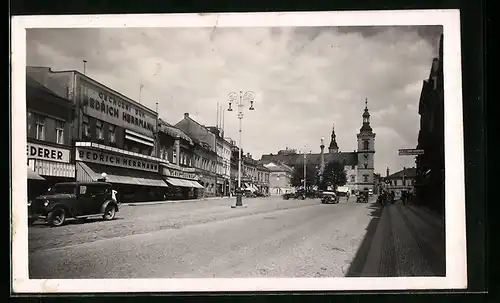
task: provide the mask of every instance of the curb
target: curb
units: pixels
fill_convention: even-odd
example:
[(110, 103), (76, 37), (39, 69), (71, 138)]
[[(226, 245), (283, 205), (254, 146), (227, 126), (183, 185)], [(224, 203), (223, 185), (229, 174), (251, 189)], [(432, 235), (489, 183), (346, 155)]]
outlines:
[(208, 198), (197, 199), (179, 200), (171, 200), (163, 201), (143, 202), (139, 202), (121, 203), (121, 206), (144, 206), (151, 205), (170, 204), (183, 203), (196, 202), (200, 202), (221, 199), (229, 199), (234, 197), (210, 197)]

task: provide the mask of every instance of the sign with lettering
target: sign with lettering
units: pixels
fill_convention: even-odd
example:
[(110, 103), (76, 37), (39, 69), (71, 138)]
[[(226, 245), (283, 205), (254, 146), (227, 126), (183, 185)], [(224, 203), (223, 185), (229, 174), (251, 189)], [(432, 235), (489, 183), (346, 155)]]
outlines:
[(424, 150), (422, 149), (399, 149), (399, 156), (407, 156), (420, 155), (424, 154)]
[(187, 172), (179, 170), (171, 169), (166, 167), (162, 167), (162, 175), (164, 176), (181, 178), (188, 179), (196, 180), (198, 179), (196, 173)]
[(89, 162), (131, 169), (153, 172), (158, 172), (158, 163), (149, 160), (122, 155), (117, 155), (100, 151), (94, 150), (78, 147), (76, 147), (75, 161)]
[(74, 164), (70, 163), (57, 162), (49, 161), (38, 159), (28, 159), (28, 166), (34, 171), (43, 176), (52, 176), (59, 177), (74, 178), (76, 172)]
[(32, 143), (28, 142), (27, 145), (27, 155), (28, 159), (41, 159), (59, 162), (70, 163), (70, 151), (69, 149), (54, 147), (46, 145)]
[(152, 137), (156, 129), (157, 120), (154, 114), (143, 109), (137, 105), (118, 96), (109, 93), (104, 89), (98, 88), (97, 86), (82, 80), (81, 89), (83, 97), (82, 104), (85, 113), (90, 116), (122, 127), (127, 128), (142, 134)]

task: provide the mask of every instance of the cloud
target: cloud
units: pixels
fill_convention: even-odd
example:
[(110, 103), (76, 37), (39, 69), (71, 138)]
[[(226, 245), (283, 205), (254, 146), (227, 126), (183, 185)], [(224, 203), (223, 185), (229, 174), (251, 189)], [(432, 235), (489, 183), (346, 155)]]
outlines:
[[(183, 28), (85, 29), (27, 29), (27, 64), (37, 66), (51, 66), (54, 70), (75, 69), (83, 71), (83, 60), (87, 60), (87, 75), (135, 100), (139, 100), (139, 86), (143, 84), (140, 102), (154, 109), (158, 101), (160, 117), (174, 124), (181, 120), (185, 111), (205, 126), (217, 124), (217, 103), (227, 109), (228, 92), (252, 90), (256, 93), (255, 111), (244, 111), (242, 147), (258, 158), (263, 153), (274, 153), (286, 146), (301, 149), (304, 145), (318, 153), (321, 136), (329, 144), (331, 129), (334, 122), (340, 150), (347, 151), (357, 149), (356, 135), (361, 126), (365, 97), (372, 115), (371, 124), (376, 134), (376, 172), (385, 173), (386, 166), (395, 171), (412, 159), (397, 157), (397, 149), (415, 147), (419, 128), (417, 108), (422, 82), (428, 76), (433, 57), (437, 55), (437, 42), (442, 27), (404, 27), (233, 28)], [(225, 135), (238, 139), (238, 120), (235, 112), (224, 112)]]

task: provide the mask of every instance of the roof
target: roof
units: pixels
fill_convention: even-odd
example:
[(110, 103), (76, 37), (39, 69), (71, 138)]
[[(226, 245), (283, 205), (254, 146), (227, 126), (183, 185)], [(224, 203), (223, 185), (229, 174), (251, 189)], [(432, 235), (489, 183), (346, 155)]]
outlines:
[(159, 127), (159, 131), (163, 132), (173, 137), (179, 137), (187, 141), (193, 146), (194, 142), (191, 137), (181, 130), (173, 126), (161, 119), (159, 119), (160, 122)]
[(271, 162), (268, 163), (264, 165), (271, 171), (274, 172), (290, 172), (290, 173), (294, 170), (286, 164)]
[(402, 170), (388, 176), (387, 179), (402, 179), (404, 175), (405, 177), (406, 178), (415, 178), (416, 176), (416, 168), (406, 168)]
[[(270, 162), (280, 163), (281, 162), (289, 166), (300, 165), (304, 163), (304, 154), (289, 154), (285, 155), (281, 154), (282, 155), (262, 155), (261, 161), (269, 163)], [(341, 163), (345, 165), (357, 165), (358, 161), (357, 152), (340, 152), (338, 153), (325, 153), (324, 158), (325, 164), (329, 162), (333, 161)], [(306, 154), (306, 164), (315, 164), (319, 165), (321, 161), (321, 154)]]
[(63, 101), (67, 102), (68, 104), (72, 104), (72, 102), (68, 99), (61, 96), (57, 94), (30, 76), (26, 75), (26, 86), (27, 90), (32, 89), (46, 94)]

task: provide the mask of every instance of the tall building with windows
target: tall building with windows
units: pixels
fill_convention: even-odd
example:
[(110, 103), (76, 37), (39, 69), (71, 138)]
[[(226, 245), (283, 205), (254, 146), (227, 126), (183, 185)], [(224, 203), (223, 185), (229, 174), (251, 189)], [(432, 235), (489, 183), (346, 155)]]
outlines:
[(56, 182), (73, 181), (75, 177), (75, 165), (71, 160), (71, 140), (70, 132), (74, 117), (74, 107), (71, 101), (56, 94), (28, 75), (26, 78), (27, 132), (28, 184), (28, 198), (31, 199), (38, 195), (45, 193), (49, 187), (53, 186)]
[(105, 173), (108, 182), (112, 183), (118, 191), (119, 199), (124, 202), (129, 201), (140, 201), (157, 200), (163, 198), (163, 190), (168, 186), (159, 173), (161, 163), (166, 162), (158, 157), (158, 150), (156, 141), (158, 118), (157, 113), (149, 108), (98, 82), (86, 75), (74, 70), (54, 71), (46, 67), (27, 67), (27, 75), (33, 78), (55, 94), (72, 101), (75, 108), (75, 113), (71, 129), (70, 129), (72, 141), (67, 143), (73, 146), (72, 152), (75, 165), (77, 181), (97, 181)]
[(358, 150), (350, 152), (344, 152), (340, 151), (335, 131), (335, 127), (333, 125), (327, 153), (325, 147), (323, 139), (320, 144), (320, 153), (308, 153), (304, 160), (304, 155), (293, 149), (280, 150), (277, 154), (270, 154), (262, 155), (261, 162), (265, 165), (269, 163), (283, 163), (291, 167), (304, 164), (313, 166), (318, 172), (322, 172), (328, 163), (334, 161), (342, 164), (346, 173), (347, 179), (347, 186), (352, 193), (358, 191), (371, 190), (375, 191), (374, 178), (375, 154), (375, 134), (372, 129), (370, 122), (370, 116), (367, 99), (365, 102), (365, 107), (362, 116), (362, 125), (358, 134), (356, 134)]

